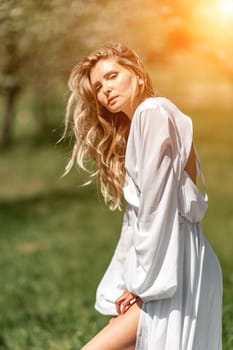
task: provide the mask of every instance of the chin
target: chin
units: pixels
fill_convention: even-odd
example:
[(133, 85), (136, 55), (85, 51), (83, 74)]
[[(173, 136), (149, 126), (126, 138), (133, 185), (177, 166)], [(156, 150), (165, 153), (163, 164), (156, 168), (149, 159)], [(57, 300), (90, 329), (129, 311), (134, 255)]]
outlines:
[(107, 108), (109, 112), (114, 113), (118, 113), (122, 111), (120, 108)]

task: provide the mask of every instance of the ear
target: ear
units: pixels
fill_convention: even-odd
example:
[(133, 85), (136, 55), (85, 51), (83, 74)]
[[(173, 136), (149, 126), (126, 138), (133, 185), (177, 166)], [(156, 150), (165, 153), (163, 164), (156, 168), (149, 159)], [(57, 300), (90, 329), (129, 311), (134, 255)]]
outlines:
[(142, 86), (143, 84), (143, 79), (141, 78), (139, 78), (138, 81), (139, 86)]

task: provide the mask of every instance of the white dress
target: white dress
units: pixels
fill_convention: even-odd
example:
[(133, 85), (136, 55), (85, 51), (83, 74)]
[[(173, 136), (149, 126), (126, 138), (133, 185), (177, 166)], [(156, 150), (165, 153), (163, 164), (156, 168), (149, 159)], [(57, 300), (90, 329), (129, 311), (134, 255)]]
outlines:
[[(115, 301), (125, 289), (139, 296), (143, 301), (137, 335), (136, 350), (221, 350), (222, 288), (222, 275), (218, 259), (203, 234), (200, 222), (204, 215), (207, 207), (207, 196), (198, 189), (184, 169), (190, 153), (193, 138), (192, 121), (185, 115), (168, 99), (160, 97), (146, 99), (139, 105), (133, 116), (127, 145), (125, 165), (127, 174), (124, 189), (124, 196), (127, 204), (120, 238), (111, 262), (98, 287), (95, 307), (101, 313), (107, 315), (116, 315)], [(196, 161), (198, 174), (201, 175), (197, 152)]]

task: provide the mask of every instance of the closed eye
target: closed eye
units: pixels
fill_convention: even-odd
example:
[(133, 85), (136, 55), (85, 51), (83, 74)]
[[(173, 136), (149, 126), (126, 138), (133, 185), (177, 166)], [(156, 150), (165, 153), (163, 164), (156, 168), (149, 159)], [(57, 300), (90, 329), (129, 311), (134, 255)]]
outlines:
[[(109, 71), (106, 75), (105, 73), (105, 77), (103, 77), (107, 80), (110, 80), (115, 79), (118, 75), (118, 73), (114, 71), (110, 72)], [(94, 85), (95, 92), (99, 92), (102, 87), (102, 84), (98, 82), (95, 84)]]
[(117, 77), (117, 74), (118, 73), (114, 72), (108, 75), (110, 76), (107, 78), (112, 79), (113, 79)]
[(94, 87), (96, 92), (97, 92), (101, 89), (102, 85), (100, 84), (96, 84)]

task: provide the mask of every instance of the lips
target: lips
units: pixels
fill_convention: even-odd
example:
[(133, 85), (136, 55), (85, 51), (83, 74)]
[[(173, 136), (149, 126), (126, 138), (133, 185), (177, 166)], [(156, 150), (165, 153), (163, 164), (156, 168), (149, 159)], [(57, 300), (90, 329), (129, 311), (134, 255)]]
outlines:
[(118, 97), (119, 96), (114, 96), (108, 99), (108, 105), (110, 105), (114, 104), (116, 100)]

